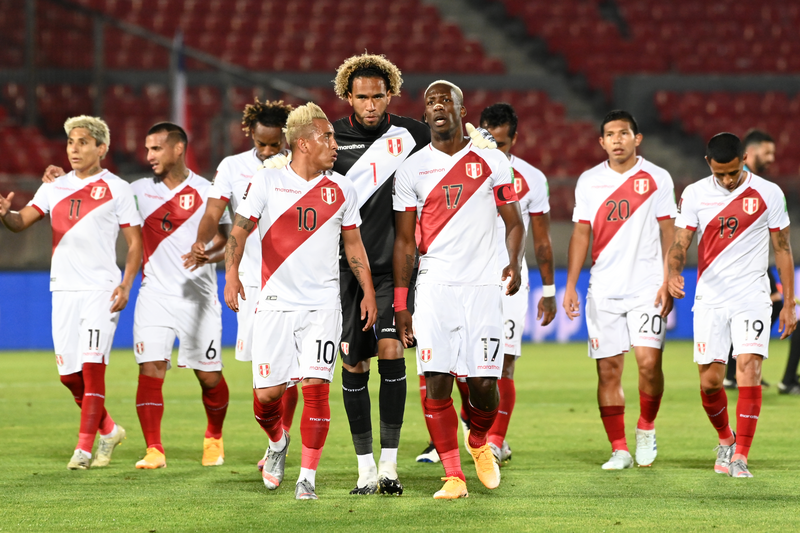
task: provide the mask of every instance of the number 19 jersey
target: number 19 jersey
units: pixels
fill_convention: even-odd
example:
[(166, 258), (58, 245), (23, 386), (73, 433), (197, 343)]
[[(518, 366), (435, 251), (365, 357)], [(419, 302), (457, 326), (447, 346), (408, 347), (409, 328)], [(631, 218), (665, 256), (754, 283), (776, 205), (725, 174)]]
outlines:
[(589, 290), (594, 298), (625, 298), (639, 295), (643, 291), (663, 284), (663, 262), (659, 221), (676, 217), (673, 181), (668, 172), (638, 156), (635, 166), (622, 175), (611, 169), (607, 161), (585, 172), (580, 176), (576, 187), (573, 222), (591, 225), (592, 235), (592, 263)]

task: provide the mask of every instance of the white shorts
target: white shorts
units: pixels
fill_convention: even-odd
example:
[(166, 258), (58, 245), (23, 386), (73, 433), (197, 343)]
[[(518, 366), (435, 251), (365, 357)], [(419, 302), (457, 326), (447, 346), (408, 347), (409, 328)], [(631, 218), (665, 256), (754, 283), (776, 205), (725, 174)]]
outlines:
[(521, 356), (521, 350), (522, 338), (528, 306), (530, 289), (527, 282), (523, 280), (523, 285), (517, 293), (513, 295), (505, 295), (506, 289), (504, 285), (501, 289), (501, 299), (503, 312), (504, 328), (504, 354), (508, 354), (517, 357)]
[(476, 286), (453, 286), (433, 284), (421, 284), (416, 287), (415, 308), (413, 317), (414, 331), (417, 341), (417, 358), (418, 372), (450, 373), (457, 377), (500, 377), (504, 361), (503, 350), (503, 331), (501, 294), (496, 285)]
[(342, 330), (342, 310), (313, 310), (283, 311), (260, 310), (255, 315), (252, 352), (253, 388), (265, 388), (305, 379), (319, 379), (332, 381)]
[(654, 305), (657, 289), (648, 291), (643, 295), (634, 297), (614, 299), (610, 298), (593, 298), (590, 294), (586, 301), (586, 316), (589, 339), (589, 358), (600, 359), (615, 356), (630, 351), (630, 345), (663, 349), (666, 330), (666, 323), (660, 315), (660, 308)]
[(110, 352), (119, 316), (118, 312), (110, 313), (112, 291), (52, 291), (52, 333), (59, 375), (66, 375), (81, 372), (83, 363), (103, 363), (108, 364)]
[(694, 362), (701, 364), (709, 364), (714, 362), (727, 363), (728, 355), (733, 346), (733, 358), (743, 353), (753, 353), (768, 358), (772, 309), (769, 302), (761, 302), (732, 307), (712, 308), (695, 305), (693, 322), (694, 330)]
[(133, 331), (135, 356), (137, 364), (158, 361), (166, 361), (171, 369), (171, 357), (176, 336), (179, 340), (178, 367), (210, 372), (222, 370), (221, 335), (222, 328), (221, 317), (221, 306), (216, 297), (212, 300), (198, 301), (159, 295), (144, 291), (139, 294), (136, 302)]
[(243, 361), (252, 361), (252, 353), (253, 325), (255, 317), (255, 312), (258, 302), (260, 290), (258, 286), (244, 286), (246, 300), (242, 300), (241, 296), (238, 297), (239, 307), (239, 311), (237, 314), (237, 322), (238, 326), (235, 353), (236, 360)]

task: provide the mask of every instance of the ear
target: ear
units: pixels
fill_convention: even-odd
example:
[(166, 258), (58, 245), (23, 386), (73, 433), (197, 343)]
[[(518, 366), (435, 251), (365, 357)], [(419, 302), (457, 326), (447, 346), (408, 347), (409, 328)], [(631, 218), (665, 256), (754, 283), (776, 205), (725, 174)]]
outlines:
[(643, 135), (640, 133), (635, 135), (635, 145), (636, 147), (640, 146), (641, 143), (643, 139)]
[(352, 94), (353, 93), (349, 92), (347, 94), (347, 100), (350, 105), (353, 106), (353, 99)]
[(467, 111), (466, 107), (462, 106), (464, 105), (462, 104), (460, 115), (462, 118), (466, 116), (467, 115)]

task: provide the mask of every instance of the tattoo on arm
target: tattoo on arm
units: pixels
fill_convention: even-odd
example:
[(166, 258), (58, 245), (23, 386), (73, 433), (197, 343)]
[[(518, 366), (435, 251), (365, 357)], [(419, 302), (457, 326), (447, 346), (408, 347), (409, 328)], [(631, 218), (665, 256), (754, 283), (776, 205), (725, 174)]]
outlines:
[(255, 222), (238, 214), (236, 214), (234, 222), (234, 226), (240, 227), (249, 233), (250, 233), (255, 225)]
[(349, 262), (351, 269), (357, 280), (359, 284), (363, 290), (363, 274), (365, 267), (361, 259), (357, 256), (353, 256), (349, 258)]
[(242, 257), (243, 253), (239, 249), (238, 241), (235, 236), (231, 234), (228, 239), (225, 251), (225, 267), (226, 273), (233, 266), (236, 258), (240, 261)]
[(675, 240), (670, 248), (668, 260), (669, 273), (675, 273), (679, 274), (684, 268), (686, 260), (686, 252), (691, 243), (694, 232), (681, 228), (677, 228), (675, 236)]
[(777, 242), (776, 251), (789, 252), (791, 248), (788, 235), (788, 227), (783, 230), (777, 231)]

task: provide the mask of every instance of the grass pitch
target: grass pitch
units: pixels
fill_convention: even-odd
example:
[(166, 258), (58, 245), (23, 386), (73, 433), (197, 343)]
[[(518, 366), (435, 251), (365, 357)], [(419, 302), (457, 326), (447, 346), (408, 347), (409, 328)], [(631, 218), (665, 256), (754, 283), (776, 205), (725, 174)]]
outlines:
[[(419, 403), (413, 358), (409, 358), (409, 391), (398, 468), (406, 492), (400, 497), (352, 496), (347, 493), (356, 485), (357, 468), (341, 398), (339, 374), (331, 388), (332, 425), (317, 476), (318, 502), (296, 502), (292, 496), (300, 461), (300, 434), (296, 416), (284, 485), (276, 491), (265, 490), (256, 467), (268, 440), (253, 419), (250, 366), (234, 360), (232, 350), (225, 351), (231, 400), (225, 427), (225, 466), (205, 468), (200, 465), (205, 417), (197, 383), (191, 370), (170, 370), (164, 387), (165, 407), (162, 436), (169, 468), (155, 471), (137, 471), (133, 465), (146, 452), (134, 404), (138, 370), (129, 351), (114, 352), (107, 374), (107, 406), (115, 420), (128, 430), (128, 439), (116, 450), (109, 468), (70, 472), (65, 468), (77, 439), (79, 411), (59, 381), (52, 354), (37, 352), (0, 353), (0, 492), (0, 531), (121, 531), (144, 532), (193, 531), (378, 531), (394, 529), (405, 531), (652, 531), (797, 530), (800, 511), (797, 446), (800, 397), (778, 396), (775, 387), (765, 390), (762, 412), (750, 460), (755, 479), (733, 479), (713, 473), (716, 438), (700, 404), (697, 375), (689, 343), (670, 342), (665, 357), (666, 390), (657, 422), (659, 455), (653, 467), (605, 473), (599, 467), (611, 454), (596, 407), (594, 363), (587, 358), (585, 344), (526, 345), (516, 373), (517, 402), (508, 437), (514, 453), (499, 488), (489, 492), (477, 479), (469, 456), (461, 449), (471, 497), (456, 501), (433, 501), (432, 494), (441, 487), (442, 466), (413, 462), (428, 438)], [(624, 383), (628, 399), (627, 434), (631, 451), (635, 446), (633, 433), (638, 413), (635, 361), (630, 356)], [(781, 377), (789, 344), (775, 341), (763, 375), (774, 384)], [(372, 378), (373, 424), (377, 429), (377, 374)], [(736, 392), (729, 394), (729, 408), (735, 413)]]

